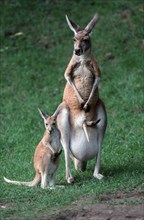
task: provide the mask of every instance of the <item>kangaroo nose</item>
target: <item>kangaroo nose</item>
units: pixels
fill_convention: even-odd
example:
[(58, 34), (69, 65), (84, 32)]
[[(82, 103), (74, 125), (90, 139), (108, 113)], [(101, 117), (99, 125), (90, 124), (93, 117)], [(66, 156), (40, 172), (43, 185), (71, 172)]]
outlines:
[(53, 130), (53, 128), (48, 128), (49, 135)]
[(81, 51), (80, 49), (75, 49), (75, 54), (79, 56)]

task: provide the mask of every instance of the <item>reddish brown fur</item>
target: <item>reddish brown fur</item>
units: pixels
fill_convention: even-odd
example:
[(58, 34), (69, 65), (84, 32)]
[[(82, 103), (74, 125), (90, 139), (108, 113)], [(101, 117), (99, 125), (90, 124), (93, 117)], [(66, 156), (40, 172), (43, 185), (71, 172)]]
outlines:
[(60, 149), (61, 149), (60, 142), (60, 135), (58, 130), (55, 125), (55, 118), (54, 116), (48, 117), (43, 113), (40, 111), (41, 116), (43, 117), (46, 130), (44, 134), (42, 139), (37, 146), (34, 155), (34, 166), (36, 173), (36, 174), (33, 180), (29, 182), (25, 182), (17, 181), (10, 180), (4, 177), (4, 180), (9, 183), (12, 183), (18, 185), (35, 186), (40, 180), (41, 178), (41, 187), (46, 189), (47, 185), (47, 175), (49, 175), (49, 185), (52, 187), (56, 186), (55, 185), (55, 174), (57, 169), (59, 165), (60, 160), (59, 156), (61, 152)]
[[(86, 166), (84, 163), (92, 157), (97, 156), (97, 160), (94, 172), (94, 177), (101, 179), (103, 175), (99, 174), (100, 162), (100, 150), (106, 127), (106, 114), (104, 106), (100, 100), (98, 90), (98, 85), (101, 75), (98, 65), (91, 52), (91, 44), (90, 35), (97, 21), (98, 17), (96, 14), (86, 27), (83, 30), (66, 16), (67, 22), (70, 28), (74, 33), (74, 50), (73, 55), (66, 69), (65, 73), (65, 77), (67, 81), (64, 91), (63, 98), (63, 102), (61, 106), (61, 110), (57, 118), (58, 124), (59, 129), (61, 133), (61, 138), (64, 150), (65, 155), (66, 177), (68, 183), (73, 183), (74, 180), (70, 171), (70, 150), (74, 158), (74, 162), (76, 170), (84, 170)], [(88, 133), (90, 133), (91, 141), (89, 138)], [(88, 155), (92, 155), (89, 158)]]
[[(96, 60), (92, 57), (90, 56), (86, 62), (85, 64), (81, 64), (80, 58), (78, 56), (76, 60), (74, 55), (71, 60), (65, 72), (65, 77), (71, 76), (76, 87), (78, 91), (85, 103), (86, 103), (90, 95), (93, 85), (95, 77), (101, 77), (101, 73), (97, 63), (96, 64)], [(63, 99), (67, 104), (69, 107), (71, 111), (76, 111), (77, 112), (82, 110), (81, 105), (75, 93), (75, 92), (69, 83), (67, 82), (64, 90)], [(73, 77), (74, 72), (80, 68), (80, 65), (85, 65), (85, 68), (87, 68), (89, 73), (89, 74), (86, 75), (82, 73), (80, 76)], [(97, 102), (99, 95), (98, 91), (98, 87), (97, 87), (94, 93), (94, 95), (91, 101), (91, 111)]]

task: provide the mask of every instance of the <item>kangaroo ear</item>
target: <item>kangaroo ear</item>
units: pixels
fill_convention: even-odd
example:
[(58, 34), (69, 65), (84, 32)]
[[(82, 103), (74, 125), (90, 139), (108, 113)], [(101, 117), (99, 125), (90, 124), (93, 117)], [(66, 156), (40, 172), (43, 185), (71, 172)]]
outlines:
[(80, 31), (80, 27), (67, 17), (67, 16), (66, 14), (66, 18), (69, 28), (73, 31), (76, 36), (77, 33), (79, 29)]
[(45, 119), (48, 117), (46, 113), (42, 112), (38, 107), (38, 110), (42, 118)]
[(54, 112), (52, 116), (56, 119), (54, 120), (56, 120), (58, 113), (59, 115), (60, 109), (59, 107), (58, 107), (55, 112)]
[(99, 18), (98, 14), (97, 13), (85, 28), (85, 30), (86, 30), (88, 34), (90, 34), (95, 26)]

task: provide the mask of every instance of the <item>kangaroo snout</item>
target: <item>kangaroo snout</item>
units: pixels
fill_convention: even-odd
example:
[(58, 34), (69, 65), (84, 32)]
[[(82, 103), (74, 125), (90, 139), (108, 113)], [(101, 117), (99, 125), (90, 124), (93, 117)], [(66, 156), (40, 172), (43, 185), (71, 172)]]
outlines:
[(53, 132), (53, 128), (47, 128), (48, 133), (51, 134)]
[(75, 54), (79, 56), (81, 55), (81, 49), (79, 48), (77, 49), (75, 49)]

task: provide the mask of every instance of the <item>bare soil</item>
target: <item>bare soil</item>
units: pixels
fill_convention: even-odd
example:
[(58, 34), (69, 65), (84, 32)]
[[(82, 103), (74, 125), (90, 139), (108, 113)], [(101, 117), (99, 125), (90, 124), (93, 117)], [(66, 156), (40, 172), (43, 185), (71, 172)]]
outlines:
[(126, 193), (108, 194), (102, 195), (98, 197), (96, 196), (91, 197), (87, 197), (75, 202), (69, 207), (64, 208), (58, 211), (59, 210), (53, 210), (53, 215), (49, 216), (45, 215), (40, 217), (39, 219), (48, 220), (144, 220), (144, 200), (143, 193), (141, 192), (134, 192), (130, 193)]

